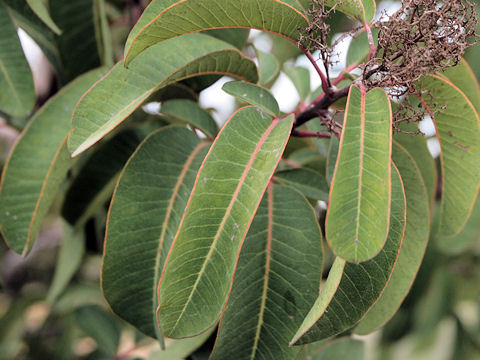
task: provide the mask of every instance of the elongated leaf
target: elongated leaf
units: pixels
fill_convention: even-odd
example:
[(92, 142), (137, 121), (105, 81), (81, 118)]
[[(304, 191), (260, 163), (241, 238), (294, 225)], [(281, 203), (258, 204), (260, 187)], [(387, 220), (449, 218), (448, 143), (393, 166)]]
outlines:
[(218, 126), (210, 114), (196, 103), (188, 100), (171, 100), (162, 104), (161, 111), (166, 116), (190, 125), (202, 131), (211, 138), (215, 138), (218, 132)]
[(379, 254), (369, 261), (358, 264), (348, 263), (340, 258), (336, 258), (325, 283), (316, 302), (293, 338), (290, 345), (298, 345), (317, 341), (343, 332), (352, 327), (359, 322), (378, 300), (387, 285), (396, 266), (401, 249), (405, 229), (406, 207), (406, 202), (401, 179), (397, 170), (393, 166), (392, 175), (392, 196), (390, 230), (386, 244)]
[(235, 46), (237, 49), (242, 50), (244, 47), (249, 37), (250, 29), (232, 28), (223, 28), (219, 29), (206, 30), (202, 32), (206, 34), (212, 36), (229, 43)]
[(82, 231), (76, 231), (71, 227), (65, 224), (63, 238), (59, 253), (56, 267), (53, 279), (46, 298), (47, 303), (53, 304), (61, 293), (64, 291), (75, 273), (78, 269), (81, 263), (81, 261), (85, 252), (85, 237)]
[(167, 348), (163, 351), (158, 351), (151, 353), (147, 360), (183, 360), (188, 357), (208, 339), (211, 335), (214, 329), (212, 329), (195, 337), (173, 341), (168, 344)]
[(268, 114), (272, 116), (278, 116), (280, 112), (278, 104), (276, 100), (273, 96), (268, 90), (256, 85), (243, 82), (239, 81), (235, 81), (223, 84), (222, 90), (233, 96), (241, 100), (251, 104), (258, 107), (264, 111)]
[(94, 0), (49, 0), (52, 18), (55, 22), (62, 30), (62, 34), (56, 38), (57, 47), (59, 51), (62, 64), (62, 71), (65, 77), (65, 83), (89, 70), (101, 66), (101, 61), (97, 39), (94, 18)]
[(75, 105), (81, 96), (95, 80), (104, 74), (105, 70), (95, 70), (79, 78), (63, 89), (45, 105), (40, 109), (23, 132), (11, 153), (8, 161), (3, 170), (0, 194), (0, 227), (3, 235), (10, 247), (16, 252), (26, 254), (30, 248), (38, 233), (43, 219), (56, 195), (59, 186), (64, 180), (68, 170), (72, 164), (72, 160), (66, 148), (66, 138), (70, 128), (70, 119)]
[[(301, 194), (288, 187), (270, 184), (252, 223), (241, 252), (230, 298), (219, 326), (219, 333), (211, 359), (273, 359), (294, 359), (302, 348), (289, 347), (288, 343), (317, 297), (322, 271), (323, 258), (322, 253), (322, 235), (313, 209)], [(295, 265), (301, 263), (301, 268)]]
[(392, 113), (389, 99), (384, 90), (377, 88), (367, 93), (356, 86), (352, 86), (349, 93), (338, 157), (330, 191), (330, 199), (326, 222), (326, 237), (335, 254), (351, 262), (361, 262), (369, 259), (376, 255), (383, 246), (387, 236), (389, 224), (390, 190), (390, 161), (392, 134), (391, 129), (391, 121)]
[(369, 23), (373, 21), (375, 15), (376, 9), (376, 5), (375, 0), (326, 0), (325, 3), (328, 6), (335, 6), (335, 9), (346, 14), (363, 23)]
[(307, 68), (301, 67), (285, 66), (283, 70), (293, 83), (300, 97), (301, 101), (305, 101), (310, 93), (310, 73)]
[(450, 237), (441, 236), (441, 234), (437, 234), (435, 237), (435, 243), (438, 249), (444, 253), (450, 255), (457, 255), (480, 243), (480, 201), (477, 197), (476, 203), (472, 211), (472, 214), (467, 223), (460, 233), (456, 236)]
[(171, 244), (176, 233), (199, 168), (209, 147), (208, 143), (200, 141), (190, 130), (177, 126), (170, 126), (156, 132), (146, 139), (132, 156), (123, 170), (116, 188), (109, 212), (102, 272), (102, 287), (106, 298), (112, 308), (119, 316), (133, 324), (145, 333), (153, 337), (159, 336), (155, 316), (157, 306), (156, 295), (158, 281)]
[[(428, 193), (431, 206), (431, 212), (433, 215), (433, 209), (437, 187), (438, 176), (435, 162), (431, 154), (428, 149), (426, 138), (420, 134), (414, 135), (402, 133), (397, 133), (394, 137), (396, 141), (406, 149), (410, 154), (414, 154), (414, 159), (420, 171)], [(415, 123), (400, 123), (400, 129), (415, 133), (418, 129), (418, 125)]]
[(113, 129), (155, 91), (179, 80), (197, 75), (211, 73), (222, 73), (256, 82), (259, 77), (254, 63), (228, 44), (206, 35), (198, 34), (191, 34), (161, 43), (145, 52), (127, 69), (121, 64), (117, 64), (107, 75), (84, 95), (77, 107), (72, 120), (72, 131), (69, 137), (68, 144), (69, 149), (75, 156), (87, 149)]
[(282, 183), (290, 186), (301, 192), (304, 195), (313, 199), (327, 201), (328, 199), (329, 188), (324, 177), (319, 173), (311, 169), (305, 168), (293, 168), (295, 169), (290, 169), (279, 171), (275, 173), (275, 179)]
[(293, 116), (280, 120), (272, 120), (256, 108), (246, 107), (236, 112), (221, 131), (205, 160), (198, 176), (178, 233), (168, 257), (159, 286), (159, 302), (158, 317), (161, 330), (168, 337), (186, 337), (195, 335), (211, 327), (219, 317), (230, 290), (233, 276), (241, 245), (266, 187), (283, 152), (293, 124)]
[(404, 186), (407, 203), (407, 218), (404, 238), (398, 261), (391, 276), (390, 280), (381, 297), (354, 331), (359, 334), (367, 334), (374, 331), (388, 321), (398, 309), (408, 292), (415, 278), (422, 261), (429, 236), (430, 226), (428, 199), (427, 191), (420, 172), (412, 156), (401, 146), (394, 142), (393, 159), (401, 174)]
[(5, 112), (14, 116), (25, 116), (29, 114), (35, 103), (35, 95), (32, 74), (22, 49), (15, 26), (10, 16), (8, 8), (0, 1), (0, 38), (0, 110)]
[(49, 12), (45, 4), (42, 0), (26, 0), (26, 1), (35, 14), (55, 33), (59, 35), (63, 32), (58, 27), (50, 16)]
[(257, 58), (259, 63), (259, 78), (260, 76), (259, 83), (262, 85), (266, 85), (273, 81), (278, 75), (280, 71), (280, 64), (274, 55), (256, 49)]
[(159, 42), (185, 34), (209, 29), (222, 28), (253, 28), (273, 32), (288, 38), (294, 42), (298, 40), (300, 34), (298, 28), (307, 26), (307, 20), (301, 11), (280, 0), (245, 0), (239, 1), (233, 0), (211, 1), (207, 3), (191, 0), (176, 1), (172, 0), (153, 0), (142, 16), (130, 34), (125, 47), (125, 64), (127, 65), (140, 53), (147, 48)]
[(88, 158), (73, 181), (66, 194), (62, 209), (62, 216), (71, 224), (77, 226), (85, 222), (96, 208), (103, 205), (111, 195), (117, 180), (118, 176), (128, 159), (147, 134), (140, 128), (126, 129), (103, 144)]
[[(480, 119), (472, 104), (461, 90), (448, 81), (436, 76), (425, 76), (421, 82), (421, 89), (430, 91), (433, 105), (427, 96), (422, 100), (428, 110), (438, 109), (438, 113), (434, 114), (433, 118), (437, 131), (437, 135), (441, 148), (442, 185), (443, 184), (439, 231), (442, 236), (452, 236), (460, 232), (470, 215), (477, 196), (480, 184), (480, 134)], [(445, 105), (445, 109), (438, 108)]]
[(472, 104), (477, 112), (480, 113), (480, 87), (477, 79), (475, 75), (469, 65), (465, 59), (461, 59), (459, 63), (454, 67), (449, 68), (439, 75), (446, 78), (457, 87), (465, 94)]

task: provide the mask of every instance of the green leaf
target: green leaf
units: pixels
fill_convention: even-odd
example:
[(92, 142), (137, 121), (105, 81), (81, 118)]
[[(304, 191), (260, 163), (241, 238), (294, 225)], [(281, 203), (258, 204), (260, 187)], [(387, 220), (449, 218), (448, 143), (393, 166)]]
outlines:
[(466, 60), (462, 58), (458, 64), (454, 67), (448, 68), (438, 75), (444, 77), (447, 79), (462, 91), (470, 101), (474, 107), (478, 114), (480, 111), (480, 87), (477, 79), (475, 75)]
[(183, 360), (187, 358), (209, 338), (215, 329), (213, 327), (212, 329), (203, 333), (198, 336), (181, 340), (171, 341), (169, 343), (164, 351), (155, 351), (151, 353), (147, 360)]
[(375, 0), (326, 0), (325, 3), (328, 6), (332, 6), (336, 5), (335, 9), (348, 15), (362, 23), (371, 23), (375, 16), (376, 9), (376, 5)]
[(365, 342), (346, 337), (333, 340), (318, 349), (310, 350), (311, 345), (308, 345), (302, 353), (302, 356), (301, 360), (331, 360), (342, 359), (363, 360), (365, 357)]
[[(431, 206), (431, 212), (433, 215), (433, 209), (437, 188), (438, 177), (436, 164), (431, 154), (428, 149), (426, 138), (422, 134), (414, 135), (402, 133), (395, 134), (394, 139), (401, 145), (411, 154), (415, 154), (414, 159), (420, 171), (428, 193)], [(418, 129), (418, 123), (401, 123), (399, 125), (400, 129), (415, 133)]]
[(326, 221), (326, 238), (335, 254), (351, 262), (361, 262), (370, 259), (378, 253), (385, 243), (389, 227), (390, 189), (390, 175), (391, 171), (390, 160), (392, 135), (391, 128), (391, 120), (392, 114), (389, 98), (383, 89), (376, 88), (367, 93), (356, 86), (352, 86), (349, 93), (338, 157), (330, 191), (330, 198)]
[(339, 140), (336, 136), (332, 136), (330, 140), (330, 144), (329, 144), (327, 160), (326, 169), (326, 179), (329, 186), (331, 186), (337, 160), (339, 149)]
[(430, 226), (428, 194), (419, 169), (413, 157), (400, 145), (395, 142), (392, 156), (395, 163), (400, 172), (403, 182), (407, 204), (407, 218), (404, 239), (398, 260), (390, 279), (381, 297), (356, 328), (355, 333), (364, 335), (372, 332), (388, 321), (395, 313), (408, 293), (422, 262), (429, 236)]
[(280, 72), (280, 63), (274, 55), (255, 49), (259, 65), (259, 76), (260, 78), (259, 83), (262, 85), (266, 85), (270, 83), (277, 77)]
[(62, 30), (62, 34), (56, 38), (56, 41), (62, 64), (62, 72), (65, 78), (65, 83), (75, 78), (83, 73), (101, 65), (101, 61), (97, 39), (94, 18), (94, 0), (49, 0), (52, 18), (55, 22)]
[(169, 126), (154, 133), (143, 142), (132, 156), (123, 170), (115, 190), (109, 213), (103, 262), (102, 281), (103, 292), (113, 311), (145, 333), (153, 337), (159, 336), (155, 316), (157, 305), (156, 295), (158, 282), (169, 249), (176, 233), (199, 168), (209, 147), (208, 143), (200, 141), (190, 130), (177, 126)]
[(60, 248), (57, 262), (53, 279), (46, 298), (46, 302), (50, 304), (55, 303), (56, 299), (61, 295), (68, 285), (73, 276), (80, 266), (82, 260), (85, 252), (85, 237), (82, 231), (76, 231), (65, 223), (63, 238)]
[(222, 88), (225, 92), (241, 100), (251, 104), (258, 107), (266, 113), (274, 117), (279, 115), (280, 112), (278, 104), (276, 100), (273, 96), (268, 90), (254, 84), (247, 83), (239, 81), (234, 81), (225, 83)]
[(378, 300), (385, 288), (389, 282), (392, 272), (398, 265), (397, 260), (401, 251), (402, 241), (405, 229), (406, 205), (405, 194), (403, 190), (401, 178), (397, 170), (392, 165), (392, 195), (390, 229), (387, 241), (380, 253), (369, 261), (358, 264), (349, 263), (340, 258), (336, 258), (325, 283), (316, 302), (293, 338), (291, 345), (305, 344), (327, 338), (344, 332), (359, 322)]
[(252, 28), (269, 31), (288, 38), (293, 42), (297, 41), (300, 35), (298, 28), (307, 26), (307, 19), (302, 12), (280, 0), (244, 0), (240, 1), (234, 0), (210, 1), (206, 4), (192, 0), (177, 1), (173, 0), (154, 0), (145, 10), (142, 16), (129, 35), (125, 48), (125, 64), (129, 65), (135, 57), (147, 48), (159, 42), (185, 34), (209, 29), (226, 28)]
[(293, 83), (300, 97), (300, 99), (303, 103), (306, 100), (310, 92), (310, 72), (305, 67), (284, 66), (283, 70)]
[[(329, 147), (330, 141), (328, 138), (313, 138), (312, 141), (318, 151), (318, 153), (326, 159), (328, 156)], [(306, 125), (308, 130), (312, 131), (313, 132), (321, 132), (325, 133), (327, 132), (327, 128), (323, 125), (322, 124), (319, 118), (317, 118), (310, 120)]]
[(220, 323), (218, 336), (211, 359), (273, 359), (294, 359), (302, 348), (289, 347), (288, 343), (317, 297), (322, 273), (323, 257), (321, 232), (313, 209), (302, 195), (289, 187), (270, 184), (255, 216), (241, 251), (230, 297)]
[(13, 250), (19, 253), (26, 254), (32, 245), (40, 229), (42, 221), (54, 199), (59, 187), (64, 180), (68, 170), (73, 162), (66, 148), (66, 138), (70, 128), (70, 120), (75, 105), (83, 94), (105, 71), (99, 68), (79, 78), (64, 88), (44, 106), (39, 110), (26, 128), (10, 154), (9, 159), (3, 170), (0, 194), (0, 225), (1, 231), (6, 241)]
[(306, 196), (313, 199), (318, 200), (328, 201), (329, 188), (325, 178), (319, 172), (306, 168), (296, 168), (290, 169), (275, 172), (275, 179), (284, 184), (292, 187)]
[(124, 166), (126, 162), (146, 135), (144, 129), (134, 128), (125, 130), (119, 133), (100, 146), (85, 162), (72, 182), (66, 194), (62, 209), (62, 216), (71, 224), (77, 226), (84, 223), (98, 207), (102, 206), (111, 196), (119, 174)]
[(90, 305), (92, 306), (85, 306), (80, 308), (75, 311), (75, 323), (86, 335), (94, 339), (97, 344), (100, 351), (110, 357), (110, 358), (115, 357), (120, 341), (120, 329), (113, 317), (98, 306)]
[(215, 138), (218, 132), (218, 126), (210, 114), (196, 103), (192, 101), (178, 99), (180, 100), (170, 100), (162, 104), (160, 112), (170, 118), (188, 124), (202, 131), (210, 138)]
[(159, 308), (157, 313), (160, 327), (164, 335), (175, 338), (193, 336), (211, 327), (218, 319), (230, 291), (236, 263), (241, 245), (266, 187), (277, 165), (286, 145), (293, 123), (293, 116), (280, 120), (264, 116), (262, 112), (252, 107), (245, 107), (236, 112), (223, 128), (213, 145), (202, 166), (179, 229), (166, 262), (159, 287)]
[(44, 23), (46, 25), (55, 33), (59, 36), (62, 32), (62, 31), (55, 23), (51, 17), (45, 4), (42, 0), (26, 0), (26, 1), (32, 10)]
[(17, 33), (16, 28), (13, 22), (8, 9), (1, 1), (0, 4), (0, 32), (1, 34), (0, 41), (0, 110), (5, 112), (14, 116), (28, 116), (35, 103), (35, 94), (32, 74), (22, 49)]
[(204, 30), (203, 33), (212, 36), (229, 43), (235, 46), (237, 49), (242, 50), (246, 43), (250, 33), (250, 29), (233, 28), (225, 28), (221, 29)]
[(248, 81), (256, 82), (259, 77), (254, 63), (228, 44), (206, 35), (198, 34), (191, 34), (182, 37), (169, 40), (155, 46), (146, 51), (127, 69), (121, 64), (117, 64), (107, 75), (84, 95), (77, 107), (72, 120), (72, 131), (69, 137), (68, 144), (69, 150), (76, 156), (94, 144), (120, 123), (152, 94), (159, 89), (182, 79), (202, 74), (213, 73), (220, 73), (242, 78)]
[[(366, 31), (361, 31), (358, 35), (354, 37), (350, 43), (347, 54), (346, 62), (346, 66), (348, 67), (355, 64), (361, 64), (368, 59), (369, 51), (369, 43)], [(378, 29), (374, 28), (371, 29), (374, 42), (375, 46), (378, 46)]]
[[(422, 89), (429, 92), (432, 100), (427, 96), (421, 100), (429, 111), (439, 110), (432, 116), (437, 130), (437, 137), (441, 145), (442, 191), (439, 232), (443, 236), (452, 236), (458, 234), (462, 229), (469, 217), (476, 199), (480, 184), (480, 124), (480, 119), (472, 104), (461, 90), (448, 81), (434, 75), (423, 77), (420, 85)], [(440, 108), (446, 104), (445, 110)]]
[(437, 248), (445, 254), (450, 255), (457, 255), (471, 248), (480, 242), (480, 200), (478, 197), (474, 207), (471, 216), (465, 226), (460, 233), (453, 237), (443, 236), (437, 233), (434, 239)]

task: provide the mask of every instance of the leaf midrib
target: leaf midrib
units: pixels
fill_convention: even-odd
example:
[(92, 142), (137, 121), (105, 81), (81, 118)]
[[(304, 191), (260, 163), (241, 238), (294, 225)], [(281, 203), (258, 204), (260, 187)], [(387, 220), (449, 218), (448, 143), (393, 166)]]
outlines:
[(213, 240), (212, 244), (209, 250), (191, 290), (186, 302), (179, 314), (175, 323), (172, 328), (171, 333), (174, 333), (175, 330), (183, 316), (187, 307), (191, 302), (193, 295), (195, 292), (209, 262), (215, 250), (218, 241), (235, 203), (248, 175), (257, 156), (261, 148), (269, 135), (280, 121), (279, 119), (274, 119), (271, 124), (264, 133), (260, 139), (246, 166), (228, 206)]

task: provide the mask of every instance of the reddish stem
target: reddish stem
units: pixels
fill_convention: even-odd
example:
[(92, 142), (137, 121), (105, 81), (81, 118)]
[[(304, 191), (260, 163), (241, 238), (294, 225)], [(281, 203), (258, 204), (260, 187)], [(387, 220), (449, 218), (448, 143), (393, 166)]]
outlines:
[(376, 48), (374, 42), (372, 33), (369, 24), (364, 24), (364, 26), (367, 36), (369, 44), (369, 52), (368, 61), (372, 60), (375, 54), (376, 50)]
[(322, 88), (325, 93), (330, 93), (331, 91), (329, 84), (329, 80), (323, 72), (318, 65), (310, 52), (306, 49), (303, 46), (299, 45), (300, 50), (301, 50), (312, 64), (320, 77), (321, 78)]

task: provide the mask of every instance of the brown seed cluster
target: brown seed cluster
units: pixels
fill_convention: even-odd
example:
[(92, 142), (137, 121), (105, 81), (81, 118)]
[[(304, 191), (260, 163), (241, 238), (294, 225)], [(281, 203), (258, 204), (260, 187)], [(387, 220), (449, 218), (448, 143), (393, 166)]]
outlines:
[(374, 25), (379, 29), (378, 45), (375, 57), (364, 68), (364, 82), (367, 87), (386, 87), (393, 96), (399, 96), (413, 90), (414, 84), (422, 75), (437, 72), (456, 65), (467, 48), (476, 42), (477, 17), (474, 5), (467, 0), (450, 0), (446, 1), (430, 0), (402, 0), (402, 7), (385, 21), (380, 21)]

